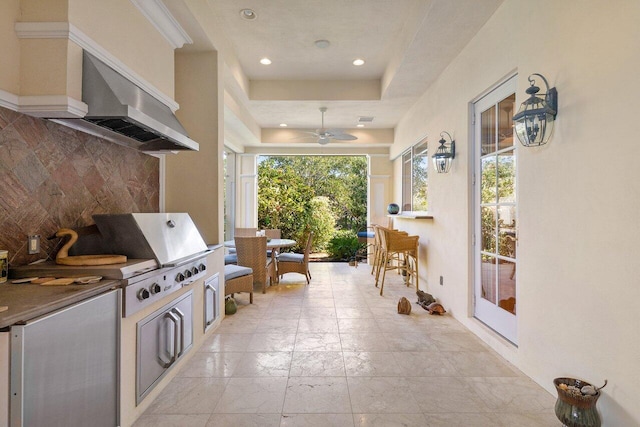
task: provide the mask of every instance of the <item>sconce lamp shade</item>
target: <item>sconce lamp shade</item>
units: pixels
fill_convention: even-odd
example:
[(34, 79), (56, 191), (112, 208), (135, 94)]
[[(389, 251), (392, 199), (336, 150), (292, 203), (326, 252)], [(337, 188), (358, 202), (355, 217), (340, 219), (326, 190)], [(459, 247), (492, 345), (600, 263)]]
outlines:
[[(455, 157), (455, 142), (449, 133), (445, 131), (440, 133), (441, 138), (439, 141), (440, 145), (432, 157), (434, 166), (438, 173), (448, 173), (451, 167), (452, 159), (456, 158)], [(445, 134), (449, 139), (449, 148), (446, 144), (447, 142), (444, 138)]]
[[(538, 146), (546, 144), (550, 139), (553, 129), (555, 118), (557, 114), (557, 91), (554, 87), (550, 89), (546, 80), (541, 74), (533, 74), (528, 77), (531, 86), (525, 91), (530, 97), (522, 103), (519, 110), (513, 118), (515, 132), (520, 142), (525, 146)], [(538, 76), (543, 80), (547, 92), (538, 96), (540, 88), (536, 86), (533, 76)]]

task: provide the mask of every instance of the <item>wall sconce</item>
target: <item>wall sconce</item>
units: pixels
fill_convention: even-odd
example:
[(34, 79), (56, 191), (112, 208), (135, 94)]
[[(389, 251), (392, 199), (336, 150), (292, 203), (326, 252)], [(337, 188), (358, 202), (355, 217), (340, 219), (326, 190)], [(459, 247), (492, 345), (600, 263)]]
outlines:
[[(525, 146), (539, 146), (547, 143), (552, 133), (554, 121), (557, 114), (557, 91), (555, 87), (550, 89), (547, 81), (542, 75), (535, 73), (528, 77), (531, 86), (525, 92), (531, 96), (522, 103), (518, 112), (513, 118), (515, 132), (521, 143)], [(546, 93), (536, 96), (540, 89), (536, 86), (533, 76), (539, 76), (544, 82), (546, 89)]]
[[(450, 170), (452, 159), (456, 158), (455, 157), (455, 142), (449, 133), (445, 131), (440, 134), (441, 138), (439, 141), (440, 145), (435, 153), (432, 157), (435, 169), (439, 173), (446, 173)], [(444, 138), (445, 134), (449, 139), (449, 148), (445, 145), (447, 141)]]

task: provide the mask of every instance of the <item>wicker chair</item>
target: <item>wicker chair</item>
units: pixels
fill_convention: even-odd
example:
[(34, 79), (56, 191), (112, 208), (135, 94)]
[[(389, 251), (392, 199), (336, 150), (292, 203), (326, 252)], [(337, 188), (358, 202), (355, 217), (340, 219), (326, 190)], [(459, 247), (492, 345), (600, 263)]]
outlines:
[(277, 258), (277, 273), (280, 278), (287, 273), (294, 272), (304, 275), (308, 284), (310, 283), (311, 275), (308, 267), (309, 261), (309, 257), (313, 240), (313, 233), (309, 232), (305, 249), (304, 254), (294, 253), (281, 253)]
[[(265, 236), (269, 239), (280, 239), (281, 237), (281, 230), (279, 229), (265, 229)], [(267, 252), (267, 256), (272, 258), (276, 256), (277, 256), (278, 251), (276, 250), (268, 249)]]
[(233, 297), (235, 293), (246, 292), (250, 293), (250, 304), (253, 304), (253, 272), (251, 268), (228, 264), (224, 266), (225, 286), (225, 295), (230, 295)]
[(411, 285), (411, 279), (415, 280), (416, 291), (419, 290), (418, 267), (418, 258), (419, 236), (409, 236), (405, 233), (392, 230), (381, 227), (380, 237), (381, 241), (380, 248), (381, 254), (380, 254), (376, 277), (376, 287), (378, 286), (380, 274), (382, 270), (382, 279), (380, 283), (380, 295), (383, 295), (384, 279), (388, 270), (397, 270), (405, 274), (407, 286)]
[(262, 287), (262, 292), (266, 294), (267, 278), (273, 284), (275, 277), (275, 265), (270, 258), (267, 258), (266, 246), (267, 236), (257, 237), (255, 235), (251, 237), (235, 237), (235, 244), (237, 253), (238, 265), (248, 267), (253, 270), (253, 277), (254, 283)]
[(234, 231), (234, 236), (237, 237), (249, 237), (256, 236), (257, 228), (235, 228)]

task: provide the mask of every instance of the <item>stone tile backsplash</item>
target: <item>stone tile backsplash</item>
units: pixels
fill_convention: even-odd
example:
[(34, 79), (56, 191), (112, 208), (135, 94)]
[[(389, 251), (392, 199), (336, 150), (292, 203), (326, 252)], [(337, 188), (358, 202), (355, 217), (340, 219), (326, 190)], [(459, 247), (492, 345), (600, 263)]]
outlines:
[[(58, 239), (46, 240), (61, 228), (77, 228), (93, 224), (92, 214), (101, 213), (159, 212), (159, 160), (154, 157), (69, 128), (46, 120), (35, 118), (0, 107), (0, 249), (9, 250), (9, 263), (11, 267), (23, 265), (38, 259), (49, 257), (53, 259), (62, 242)], [(27, 235), (39, 234), (41, 238), (41, 252), (36, 255), (27, 255)]]

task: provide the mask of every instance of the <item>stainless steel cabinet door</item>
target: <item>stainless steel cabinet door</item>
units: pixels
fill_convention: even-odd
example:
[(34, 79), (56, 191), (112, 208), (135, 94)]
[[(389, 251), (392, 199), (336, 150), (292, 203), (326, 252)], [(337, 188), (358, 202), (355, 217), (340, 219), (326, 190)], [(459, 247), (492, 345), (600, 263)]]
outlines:
[(46, 427), (100, 426), (111, 427), (119, 424), (118, 403), (119, 335), (121, 311), (120, 289), (96, 297), (19, 326), (11, 326), (11, 426)]
[(207, 332), (219, 317), (220, 313), (219, 304), (219, 274), (216, 274), (204, 281), (204, 331)]
[(192, 319), (192, 291), (189, 291), (178, 299), (138, 322), (137, 333), (136, 400), (138, 405), (182, 355), (186, 353), (191, 347), (193, 342)]

